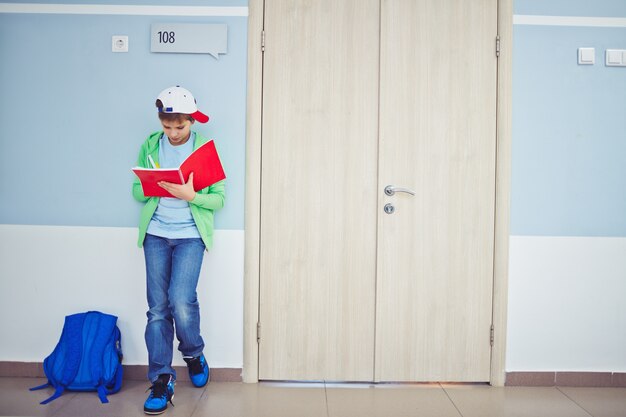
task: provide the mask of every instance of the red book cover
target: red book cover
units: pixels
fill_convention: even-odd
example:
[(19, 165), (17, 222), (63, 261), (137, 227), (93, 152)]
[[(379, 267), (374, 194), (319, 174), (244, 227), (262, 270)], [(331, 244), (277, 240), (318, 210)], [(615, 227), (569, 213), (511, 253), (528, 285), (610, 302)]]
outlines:
[(210, 140), (198, 148), (188, 157), (183, 162), (178, 169), (174, 168), (150, 168), (136, 167), (132, 168), (133, 172), (138, 176), (145, 196), (150, 197), (174, 197), (168, 192), (159, 186), (158, 182), (163, 181), (180, 184), (187, 183), (190, 173), (194, 172), (194, 190), (198, 191), (226, 178), (223, 168), (215, 147), (214, 141)]

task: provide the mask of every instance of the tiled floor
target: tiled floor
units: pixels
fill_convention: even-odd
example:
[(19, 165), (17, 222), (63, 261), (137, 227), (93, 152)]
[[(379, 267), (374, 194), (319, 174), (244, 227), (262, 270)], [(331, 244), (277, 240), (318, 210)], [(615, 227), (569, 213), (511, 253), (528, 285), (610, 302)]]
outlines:
[[(211, 383), (203, 389), (194, 388), (187, 382), (179, 382), (176, 387), (174, 406), (167, 409), (165, 417), (210, 417), (396, 417), (571, 417), (626, 417), (626, 388), (580, 388), (552, 387), (548, 388), (514, 387), (498, 388), (481, 385), (457, 385), (435, 384), (413, 385), (350, 385), (328, 384), (272, 384)], [(51, 394), (48, 390), (29, 392), (27, 388), (43, 383), (43, 379), (25, 378), (0, 378), (0, 416), (40, 416), (89, 417), (93, 416), (120, 417), (144, 416), (142, 409), (147, 384), (139, 381), (126, 381), (121, 392), (109, 397), (110, 404), (100, 404), (96, 393), (66, 393), (60, 398), (45, 406), (37, 404)]]

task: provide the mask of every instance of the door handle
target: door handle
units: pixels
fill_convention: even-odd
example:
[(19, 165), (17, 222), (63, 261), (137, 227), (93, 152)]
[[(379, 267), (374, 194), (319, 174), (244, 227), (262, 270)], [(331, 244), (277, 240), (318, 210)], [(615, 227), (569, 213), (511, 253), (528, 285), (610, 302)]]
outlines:
[(390, 185), (389, 185), (384, 188), (385, 195), (392, 196), (397, 192), (400, 192), (407, 193), (414, 196), (415, 192), (409, 189), (405, 188), (397, 187)]

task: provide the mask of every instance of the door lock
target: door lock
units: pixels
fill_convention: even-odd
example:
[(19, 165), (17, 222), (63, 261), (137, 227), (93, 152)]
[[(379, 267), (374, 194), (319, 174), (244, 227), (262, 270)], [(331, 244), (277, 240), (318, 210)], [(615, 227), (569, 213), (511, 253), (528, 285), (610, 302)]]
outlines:
[(384, 209), (385, 213), (389, 214), (393, 214), (395, 212), (395, 208), (391, 203), (387, 203), (386, 205), (385, 203)]

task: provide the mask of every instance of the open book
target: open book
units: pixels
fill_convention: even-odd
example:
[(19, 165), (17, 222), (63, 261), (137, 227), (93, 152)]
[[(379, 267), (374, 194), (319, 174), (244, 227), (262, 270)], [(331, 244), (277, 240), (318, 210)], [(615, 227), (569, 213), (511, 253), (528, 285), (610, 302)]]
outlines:
[(215, 147), (214, 141), (210, 140), (198, 148), (189, 155), (178, 168), (150, 168), (136, 167), (132, 168), (133, 172), (137, 175), (141, 183), (144, 195), (148, 197), (173, 197), (170, 193), (158, 185), (158, 182), (163, 181), (179, 184), (183, 184), (188, 181), (190, 173), (194, 172), (194, 190), (198, 191), (226, 178), (223, 168)]

